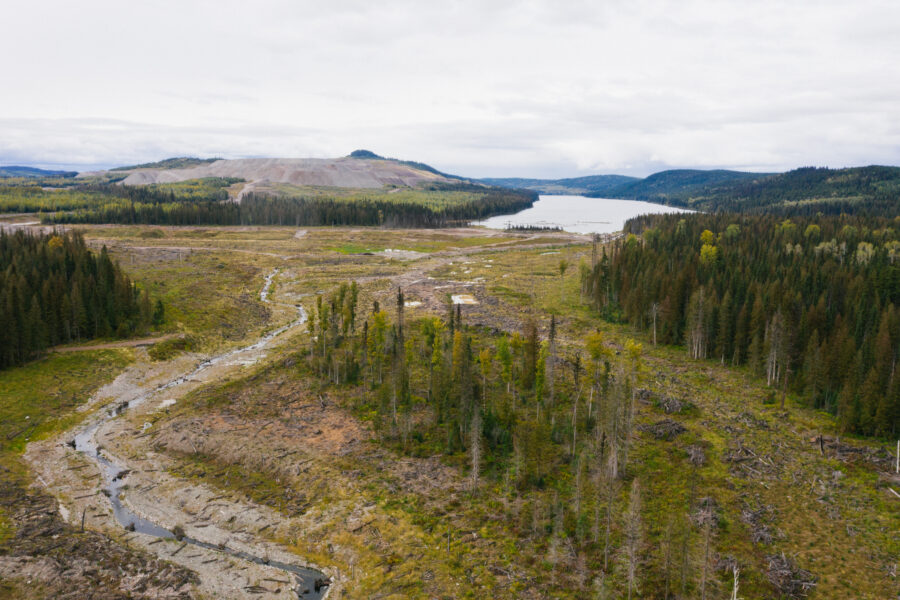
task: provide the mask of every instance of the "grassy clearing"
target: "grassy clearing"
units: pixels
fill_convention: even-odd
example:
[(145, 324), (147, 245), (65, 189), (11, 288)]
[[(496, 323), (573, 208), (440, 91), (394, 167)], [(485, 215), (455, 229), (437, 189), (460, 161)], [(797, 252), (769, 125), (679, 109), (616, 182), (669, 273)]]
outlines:
[(188, 334), (197, 340), (196, 349), (210, 350), (221, 345), (241, 340), (267, 326), (272, 316), (272, 311), (259, 301), (259, 293), (265, 276), (277, 262), (269, 257), (226, 252), (218, 253), (206, 250), (184, 250), (133, 248), (125, 244), (113, 247), (113, 254), (120, 262), (127, 273), (149, 291), (151, 297), (161, 299), (165, 306), (165, 321), (161, 331)]
[(182, 353), (192, 351), (196, 348), (196, 340), (190, 336), (182, 336), (158, 342), (148, 349), (148, 355), (155, 361), (160, 361), (169, 360)]
[(84, 416), (73, 414), (74, 410), (102, 385), (110, 381), (126, 366), (133, 361), (133, 353), (129, 348), (71, 353), (52, 354), (45, 358), (28, 364), (22, 367), (0, 371), (0, 452), (22, 452), (27, 441), (41, 438), (72, 426), (75, 420)]
[[(239, 260), (231, 260), (208, 253), (196, 253), (174, 265), (172, 261), (162, 269), (158, 265), (148, 268), (129, 268), (137, 279), (150, 290), (151, 296), (161, 298), (166, 306), (165, 330), (197, 334), (209, 345), (214, 345), (219, 340), (239, 340), (245, 338), (252, 330), (265, 324), (269, 318), (268, 310), (259, 304), (257, 287), (261, 285), (264, 272), (258, 267)], [(222, 289), (230, 290), (230, 294), (221, 294)]]
[(350, 244), (344, 244), (330, 249), (343, 254), (355, 254), (381, 252), (384, 248), (371, 247), (359, 244), (348, 243)]
[[(20, 455), (29, 441), (40, 439), (74, 426), (89, 413), (75, 411), (101, 386), (113, 380), (134, 358), (132, 349), (117, 349), (59, 354), (52, 354), (45, 358), (20, 367), (0, 371), (0, 486), (9, 489), (20, 489), (22, 494), (28, 482), (28, 476)], [(16, 532), (8, 507), (0, 509), (0, 545)]]

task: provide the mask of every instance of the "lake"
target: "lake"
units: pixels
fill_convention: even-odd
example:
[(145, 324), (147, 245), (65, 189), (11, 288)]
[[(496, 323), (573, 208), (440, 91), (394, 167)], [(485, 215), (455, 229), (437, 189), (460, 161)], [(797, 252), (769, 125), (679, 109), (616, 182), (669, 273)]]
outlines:
[(561, 195), (541, 195), (532, 207), (515, 214), (495, 216), (472, 224), (495, 229), (504, 229), (510, 226), (530, 225), (549, 227), (558, 227), (566, 231), (577, 233), (611, 233), (621, 231), (627, 219), (645, 214), (693, 212), (689, 210), (641, 201)]

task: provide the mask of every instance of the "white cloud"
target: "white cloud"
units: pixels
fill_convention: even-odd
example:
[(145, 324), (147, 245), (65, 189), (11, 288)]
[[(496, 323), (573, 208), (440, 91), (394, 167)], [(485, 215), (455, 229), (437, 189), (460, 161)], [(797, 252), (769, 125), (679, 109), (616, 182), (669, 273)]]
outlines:
[(5, 8), (0, 52), (5, 58), (4, 89), (0, 94), (0, 163), (110, 165), (181, 155), (228, 156), (336, 156), (362, 146), (383, 154), (431, 162), (443, 170), (469, 175), (574, 175), (586, 172), (644, 173), (669, 166), (738, 167), (772, 171), (810, 164), (837, 166), (900, 162), (900, 40), (900, 4), (870, 0), (847, 2), (665, 0), (530, 2), (460, 0), (434, 3), (407, 0), (318, 2), (274, 1), (53, 2), (34, 0)]

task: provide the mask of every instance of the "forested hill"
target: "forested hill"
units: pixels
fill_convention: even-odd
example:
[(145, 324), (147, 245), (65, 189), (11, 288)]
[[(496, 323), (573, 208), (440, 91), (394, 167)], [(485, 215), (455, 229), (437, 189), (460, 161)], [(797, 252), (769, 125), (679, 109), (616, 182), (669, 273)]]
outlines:
[(900, 213), (900, 167), (868, 166), (839, 169), (806, 167), (779, 174), (746, 173), (731, 171), (668, 171), (655, 174), (643, 180), (617, 188), (614, 192), (616, 197), (643, 200), (712, 212), (777, 213), (783, 215), (839, 214), (844, 213), (892, 216)]
[(142, 295), (104, 249), (98, 254), (89, 250), (81, 236), (75, 233), (62, 234), (32, 235), (19, 231), (11, 234), (0, 230), (0, 349), (0, 368), (24, 363), (49, 346), (71, 341), (100, 337), (129, 335), (147, 327), (155, 317), (157, 321), (162, 319), (162, 304), (153, 311), (146, 291)]
[[(658, 172), (642, 179), (629, 182), (614, 188), (611, 192), (615, 198), (635, 199), (682, 206), (692, 206), (691, 200), (699, 196), (705, 196), (711, 191), (722, 187), (766, 178), (772, 174), (722, 170), (702, 170), (681, 169)], [(603, 197), (598, 193), (591, 193), (590, 196)]]
[(600, 197), (613, 197), (608, 194), (622, 186), (634, 182), (641, 181), (637, 178), (621, 175), (595, 175), (581, 177), (558, 179), (499, 178), (487, 178), (479, 181), (491, 185), (509, 188), (528, 189), (544, 194), (561, 195), (594, 195)]

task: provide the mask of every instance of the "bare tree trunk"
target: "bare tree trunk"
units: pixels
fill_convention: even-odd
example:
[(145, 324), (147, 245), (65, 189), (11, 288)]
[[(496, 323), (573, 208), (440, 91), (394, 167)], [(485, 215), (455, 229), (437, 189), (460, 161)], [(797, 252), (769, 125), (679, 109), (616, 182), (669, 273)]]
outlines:
[(628, 599), (632, 599), (632, 593), (637, 587), (637, 572), (640, 559), (639, 555), (642, 537), (641, 504), (641, 495), (639, 481), (635, 478), (632, 483), (627, 514), (625, 516), (625, 538), (626, 568), (628, 588)]
[[(687, 584), (687, 577), (689, 557), (689, 551), (691, 531), (689, 522), (685, 528), (684, 536), (682, 542), (681, 588), (682, 594), (686, 594)], [(688, 513), (692, 509), (694, 502), (696, 490), (697, 467), (693, 466), (691, 473), (690, 490), (688, 504)]]
[(782, 391), (780, 407), (783, 411), (785, 407), (786, 393), (787, 384), (789, 369), (785, 368), (783, 370), (783, 384)]
[(707, 498), (704, 506), (700, 511), (698, 517), (698, 524), (703, 525), (704, 537), (704, 553), (701, 583), (701, 600), (706, 600), (706, 587), (708, 579), (708, 575), (710, 556), (711, 538), (713, 534), (713, 527), (716, 521), (716, 517), (714, 512), (714, 508), (710, 506), (709, 498)]
[(613, 494), (613, 481), (611, 478), (607, 483), (607, 493), (605, 533), (604, 550), (604, 572), (608, 572), (608, 562), (611, 527), (611, 513)]
[(709, 523), (707, 523), (704, 530), (705, 540), (704, 558), (701, 583), (701, 600), (706, 600), (706, 589), (707, 573), (709, 561), (711, 527)]
[(587, 418), (590, 419), (592, 415), (592, 402), (594, 391), (594, 385), (591, 386), (589, 401)]
[(664, 580), (664, 600), (668, 600), (670, 591), (671, 568), (673, 535), (674, 524), (673, 517), (670, 516), (666, 529), (663, 541), (663, 558)]
[(481, 425), (480, 408), (476, 405), (474, 408), (470, 434), (471, 481), (473, 492), (477, 491), (479, 482), (481, 453)]
[(580, 388), (575, 397), (573, 409), (572, 425), (573, 431), (573, 440), (572, 451), (573, 457), (576, 453), (577, 435), (577, 412), (580, 395)]
[(616, 482), (616, 473), (618, 457), (615, 448), (615, 444), (613, 439), (607, 463), (608, 467), (605, 479), (606, 491), (606, 514), (604, 552), (604, 572), (608, 572), (608, 567), (611, 527), (612, 507)]

